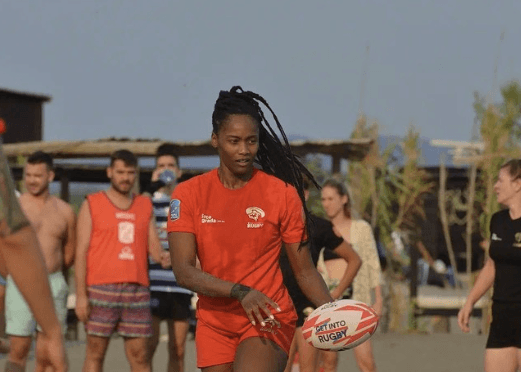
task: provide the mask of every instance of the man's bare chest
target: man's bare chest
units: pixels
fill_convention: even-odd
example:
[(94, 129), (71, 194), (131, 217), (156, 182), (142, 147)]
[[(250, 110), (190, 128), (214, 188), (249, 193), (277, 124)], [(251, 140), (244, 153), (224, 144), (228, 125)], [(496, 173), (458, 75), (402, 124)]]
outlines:
[(24, 205), (24, 211), (29, 221), (37, 233), (39, 237), (45, 236), (48, 237), (56, 237), (60, 238), (64, 236), (67, 230), (67, 221), (57, 206), (52, 202), (48, 202), (41, 207)]

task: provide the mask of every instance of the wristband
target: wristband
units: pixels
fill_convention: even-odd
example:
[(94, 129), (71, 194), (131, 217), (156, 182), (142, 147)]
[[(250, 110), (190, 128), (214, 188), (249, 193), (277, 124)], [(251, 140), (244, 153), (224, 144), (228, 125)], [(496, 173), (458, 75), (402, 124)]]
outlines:
[(251, 288), (247, 286), (237, 283), (232, 288), (230, 294), (231, 297), (236, 299), (240, 302), (242, 302), (242, 301), (251, 290)]

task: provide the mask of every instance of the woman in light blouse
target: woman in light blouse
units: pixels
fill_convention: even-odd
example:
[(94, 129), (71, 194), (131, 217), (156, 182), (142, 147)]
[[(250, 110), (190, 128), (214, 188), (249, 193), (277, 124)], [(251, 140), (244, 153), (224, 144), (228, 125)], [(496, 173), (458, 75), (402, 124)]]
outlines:
[[(379, 316), (382, 314), (383, 301), (381, 289), (382, 275), (376, 244), (371, 226), (365, 221), (360, 219), (352, 219), (349, 195), (344, 185), (333, 180), (328, 180), (323, 185), (321, 197), (323, 207), (335, 230), (346, 241), (351, 244), (362, 260), (362, 265), (353, 282), (353, 292), (352, 299), (363, 302), (373, 307)], [(359, 369), (363, 372), (376, 372), (376, 367), (372, 350), (371, 339), (353, 349)], [(325, 262), (329, 275), (333, 280), (344, 272), (346, 263), (344, 259), (330, 259)], [(323, 359), (325, 371), (335, 371), (338, 360), (337, 354), (333, 352), (325, 352)]]

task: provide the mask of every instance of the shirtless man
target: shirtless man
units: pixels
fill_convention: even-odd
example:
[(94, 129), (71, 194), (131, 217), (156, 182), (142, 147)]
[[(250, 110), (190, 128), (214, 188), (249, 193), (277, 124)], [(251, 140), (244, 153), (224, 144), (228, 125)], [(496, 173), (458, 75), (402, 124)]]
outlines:
[[(67, 301), (68, 289), (62, 271), (72, 265), (74, 259), (75, 245), (75, 233), (76, 217), (70, 205), (49, 193), (49, 184), (54, 178), (52, 157), (43, 152), (37, 151), (28, 158), (24, 171), (24, 183), (27, 191), (21, 195), (19, 200), (25, 215), (36, 232), (49, 277), (49, 281), (57, 315), (62, 326), (62, 333), (66, 328)], [(32, 336), (36, 328), (36, 321), (10, 276), (7, 280), (6, 295), (6, 332), (9, 336), (10, 343), (9, 360), (25, 367), (32, 340)], [(37, 334), (37, 347), (41, 339)]]

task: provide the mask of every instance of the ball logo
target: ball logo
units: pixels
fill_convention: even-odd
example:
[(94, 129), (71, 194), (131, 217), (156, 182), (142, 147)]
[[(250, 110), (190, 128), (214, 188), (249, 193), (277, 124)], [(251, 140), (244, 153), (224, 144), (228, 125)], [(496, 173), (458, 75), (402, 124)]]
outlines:
[(261, 218), (265, 217), (265, 213), (261, 208), (257, 207), (249, 207), (246, 209), (246, 213), (250, 219), (253, 219), (254, 221), (258, 221), (259, 218)]
[(375, 332), (378, 325), (378, 317), (374, 310), (362, 302), (351, 300), (340, 300), (322, 306), (313, 311), (306, 320), (302, 328), (303, 336), (306, 341), (316, 348), (327, 350), (334, 350), (338, 351), (352, 348), (364, 342)]

